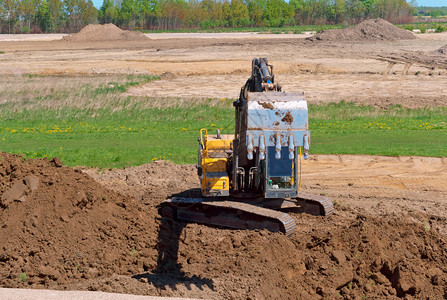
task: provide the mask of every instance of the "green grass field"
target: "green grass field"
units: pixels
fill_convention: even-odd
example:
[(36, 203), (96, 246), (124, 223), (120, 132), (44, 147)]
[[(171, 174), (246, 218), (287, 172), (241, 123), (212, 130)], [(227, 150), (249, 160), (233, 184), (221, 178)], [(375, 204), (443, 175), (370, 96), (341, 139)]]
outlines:
[(415, 29), (420, 29), (421, 33), (425, 33), (427, 29), (433, 29), (438, 33), (442, 32), (447, 30), (447, 22), (432, 22), (426, 23), (428, 22), (423, 22), (421, 23), (417, 23), (399, 24), (395, 25), (400, 28), (412, 31)]
[[(196, 163), (198, 138), (200, 128), (206, 128), (211, 132), (218, 128), (224, 133), (234, 133), (234, 112), (231, 99), (189, 101), (182, 99), (155, 99), (148, 97), (125, 97), (120, 93), (130, 86), (149, 82), (158, 78), (148, 76), (117, 76), (113, 77), (9, 77), (0, 79), (0, 151), (22, 153), (29, 158), (58, 156), (66, 164), (105, 168), (140, 165), (154, 160), (165, 159), (180, 163)], [(325, 105), (310, 105), (309, 109), (311, 136), (311, 153), (389, 155), (447, 156), (447, 107), (408, 109), (397, 106), (381, 109), (342, 102)]]
[[(304, 32), (313, 31), (320, 32), (324, 30), (337, 29), (348, 27), (345, 25), (302, 25), (298, 26), (270, 27), (253, 27), (231, 28), (212, 28), (192, 29), (190, 28), (174, 30), (142, 30), (143, 33), (208, 33), (231, 32), (257, 32), (265, 34), (300, 34)], [(427, 29), (433, 29), (438, 30), (435, 32), (441, 32), (447, 30), (447, 22), (421, 22), (417, 23), (395, 24), (397, 27), (408, 30), (419, 29), (423, 33), (425, 33)]]
[(192, 29), (190, 28), (174, 30), (142, 30), (143, 33), (208, 33), (231, 32), (257, 32), (269, 34), (278, 34), (282, 33), (289, 34), (300, 34), (307, 31), (314, 31), (319, 32), (323, 30), (337, 29), (342, 28), (347, 26), (343, 25), (301, 25), (299, 26), (270, 27), (258, 27), (224, 28)]

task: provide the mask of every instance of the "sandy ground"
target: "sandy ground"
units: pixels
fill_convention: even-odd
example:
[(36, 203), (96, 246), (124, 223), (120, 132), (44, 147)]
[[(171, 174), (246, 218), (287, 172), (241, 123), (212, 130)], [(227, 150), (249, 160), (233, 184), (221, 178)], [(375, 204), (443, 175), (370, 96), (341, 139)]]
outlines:
[[(445, 183), (447, 179), (447, 158), (403, 157), (357, 156), (345, 155), (316, 155), (304, 163), (303, 182), (305, 188), (314, 192), (322, 189), (336, 199), (369, 215), (399, 214), (413, 210), (422, 211), (432, 215), (442, 216), (447, 213), (447, 187)], [(447, 226), (441, 229), (447, 235)]]
[(84, 300), (93, 300), (97, 299), (106, 300), (189, 300), (186, 298), (162, 297), (142, 296), (127, 294), (110, 293), (87, 291), (68, 291), (46, 290), (20, 289), (12, 289), (0, 288), (0, 295), (3, 300), (13, 300), (17, 299), (28, 300), (67, 300), (71, 299)]
[[(149, 33), (145, 34), (148, 38), (156, 40), (159, 39), (189, 39), (193, 38), (202, 39), (241, 39), (252, 38), (261, 39), (290, 38), (288, 39), (298, 38), (302, 39), (310, 36), (316, 32), (307, 31), (301, 34), (268, 34), (256, 32), (224, 33)], [(64, 36), (68, 36), (70, 34), (0, 34), (0, 41), (53, 41), (62, 39)]]
[(11, 42), (11, 41), (15, 42), (22, 41), (50, 41), (63, 39), (61, 38), (68, 35), (69, 34), (0, 34), (0, 41)]
[[(47, 75), (110, 74), (162, 74), (168, 72), (174, 76), (142, 86), (132, 88), (128, 91), (129, 95), (181, 98), (236, 98), (241, 85), (245, 82), (253, 57), (266, 56), (275, 67), (276, 81), (281, 83), (285, 91), (304, 91), (309, 102), (328, 102), (344, 100), (381, 106), (396, 104), (412, 107), (430, 105), (445, 105), (447, 92), (446, 76), (447, 58), (433, 62), (435, 58), (425, 55), (447, 44), (447, 33), (418, 35), (416, 40), (351, 44), (318, 43), (306, 41), (302, 35), (272, 35), (247, 33), (221, 34), (163, 34), (146, 42), (72, 43), (61, 41), (42, 42), (38, 41), (2, 42), (0, 37), (0, 51), (5, 51), (0, 56), (0, 75), (40, 74)], [(412, 63), (406, 67), (407, 55), (412, 55)]]

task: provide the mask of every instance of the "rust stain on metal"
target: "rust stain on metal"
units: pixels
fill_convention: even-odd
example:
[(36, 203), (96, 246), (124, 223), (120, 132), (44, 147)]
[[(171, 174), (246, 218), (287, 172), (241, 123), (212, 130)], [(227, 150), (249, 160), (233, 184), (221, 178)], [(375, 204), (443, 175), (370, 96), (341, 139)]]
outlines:
[(270, 109), (274, 109), (274, 106), (271, 104), (273, 103), (265, 102), (258, 101), (258, 105), (259, 103), (263, 108)]
[(282, 121), (290, 125), (291, 123), (292, 125), (293, 119), (293, 118), (289, 110), (282, 119), (281, 121)]

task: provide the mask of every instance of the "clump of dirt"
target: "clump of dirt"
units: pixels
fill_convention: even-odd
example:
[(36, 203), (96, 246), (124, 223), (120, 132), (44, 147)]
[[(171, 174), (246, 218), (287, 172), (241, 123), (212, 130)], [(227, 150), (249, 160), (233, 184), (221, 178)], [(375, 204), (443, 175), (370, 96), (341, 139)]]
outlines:
[(414, 34), (408, 31), (399, 28), (387, 21), (380, 18), (375, 19), (369, 19), (362, 22), (351, 28), (327, 30), (321, 32), (307, 39), (313, 41), (344, 41), (351, 42), (368, 40), (366, 41), (389, 40), (403, 40), (414, 39), (416, 38)]
[(273, 104), (268, 102), (264, 102), (258, 101), (258, 105), (259, 103), (263, 108), (268, 109), (274, 109), (274, 108)]
[(160, 75), (160, 79), (165, 80), (173, 80), (177, 78), (177, 77), (174, 73), (170, 72), (165, 72)]
[(435, 54), (447, 55), (447, 45), (445, 45), (441, 47), (435, 51)]
[(281, 121), (286, 123), (290, 125), (290, 123), (291, 125), (293, 121), (293, 117), (289, 111), (285, 114), (285, 115), (281, 120)]
[(78, 170), (63, 166), (58, 159), (27, 160), (22, 157), (2, 152), (0, 156), (0, 192), (2, 196), (2, 208), (0, 214), (0, 285), (7, 287), (41, 286), (54, 287), (75, 280), (81, 280), (109, 276), (113, 273), (125, 274), (129, 275), (155, 267), (149, 263), (154, 263), (157, 253), (155, 249), (156, 235), (147, 235), (148, 231), (155, 232), (157, 226), (154, 218), (147, 215), (144, 208), (133, 199), (106, 189), (87, 175)]
[(74, 42), (86, 42), (109, 41), (146, 41), (150, 39), (140, 32), (123, 30), (119, 28), (113, 24), (90, 24), (83, 28), (80, 32), (67, 36), (62, 39), (63, 41)]

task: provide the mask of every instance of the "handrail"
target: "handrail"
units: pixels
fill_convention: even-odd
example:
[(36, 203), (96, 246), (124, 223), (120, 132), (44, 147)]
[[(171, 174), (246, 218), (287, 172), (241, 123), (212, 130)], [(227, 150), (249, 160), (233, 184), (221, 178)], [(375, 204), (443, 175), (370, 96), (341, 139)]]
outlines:
[[(205, 151), (206, 147), (207, 133), (207, 129), (201, 129), (200, 132), (200, 142), (202, 146), (202, 150), (203, 148)], [(205, 133), (205, 137), (204, 135), (203, 133)]]

